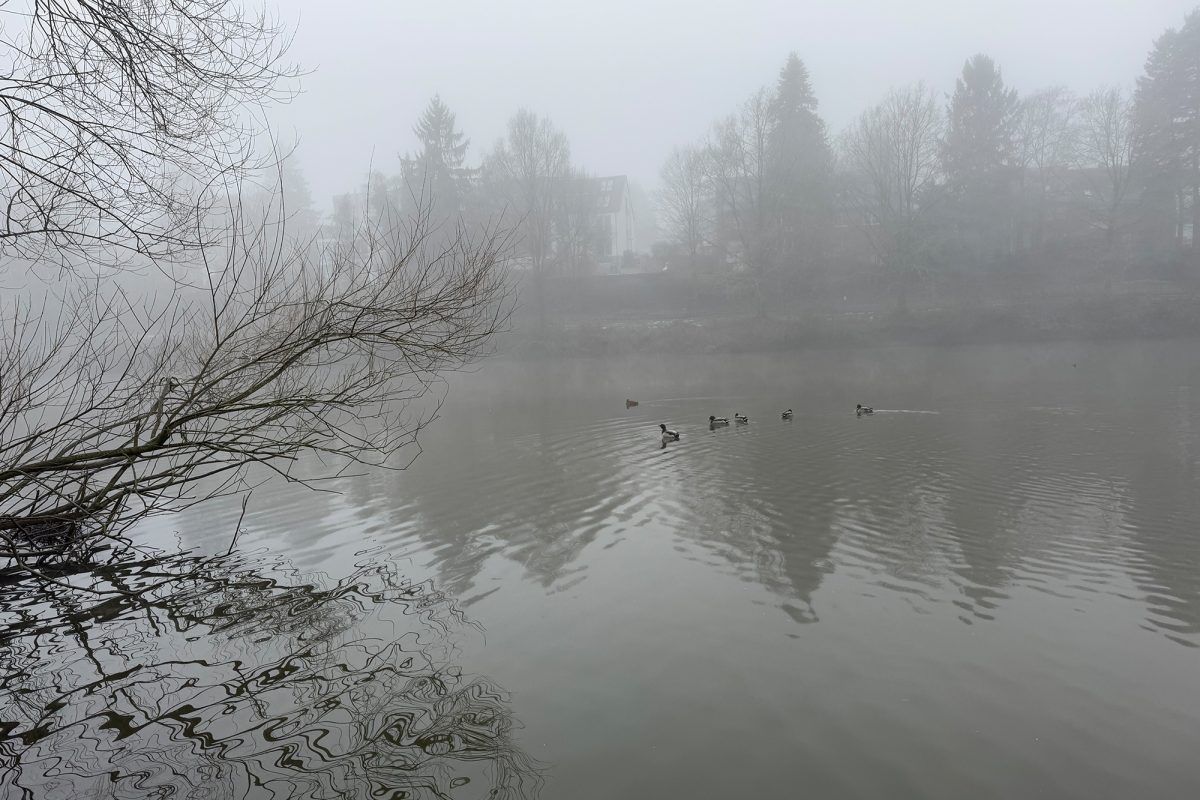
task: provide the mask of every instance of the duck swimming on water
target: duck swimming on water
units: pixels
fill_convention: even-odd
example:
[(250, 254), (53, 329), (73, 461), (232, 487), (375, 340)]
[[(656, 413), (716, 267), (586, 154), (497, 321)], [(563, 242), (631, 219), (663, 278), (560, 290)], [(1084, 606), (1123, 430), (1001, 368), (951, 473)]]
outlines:
[(864, 406), (859, 403), (856, 407), (856, 414), (859, 416), (865, 415), (869, 415), (874, 413), (874, 409), (872, 407)]
[(791, 420), (793, 416), (793, 412), (790, 408), (782, 412), (781, 417), (784, 420)]
[(664, 442), (673, 441), (679, 441), (680, 435), (677, 430), (668, 429), (665, 424), (660, 424), (660, 428), (662, 433), (662, 438)]
[(639, 402), (635, 400), (630, 399), (626, 399), (625, 404), (627, 409), (638, 406)]
[(710, 428), (721, 426), (727, 426), (729, 422), (728, 418), (722, 417), (718, 417), (710, 415), (709, 420), (710, 424)]
[(734, 417), (736, 423), (741, 424), (748, 424), (749, 421), (748, 416), (742, 415), (739, 413), (735, 412)]

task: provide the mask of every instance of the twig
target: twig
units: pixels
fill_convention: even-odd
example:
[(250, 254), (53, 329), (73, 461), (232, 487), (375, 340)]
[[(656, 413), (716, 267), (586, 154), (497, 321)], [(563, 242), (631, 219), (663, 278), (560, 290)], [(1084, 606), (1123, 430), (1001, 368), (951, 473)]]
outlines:
[(226, 554), (227, 556), (232, 554), (233, 550), (236, 545), (237, 539), (241, 529), (242, 522), (245, 516), (248, 504), (252, 491), (243, 495), (240, 514), (232, 536), (231, 542)]

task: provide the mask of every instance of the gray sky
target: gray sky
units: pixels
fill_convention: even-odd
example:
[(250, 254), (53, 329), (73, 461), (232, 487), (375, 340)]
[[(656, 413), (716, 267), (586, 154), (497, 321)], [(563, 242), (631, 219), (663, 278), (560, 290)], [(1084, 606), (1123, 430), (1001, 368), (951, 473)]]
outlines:
[(773, 82), (788, 53), (794, 49), (808, 65), (823, 115), (835, 133), (891, 86), (923, 80), (948, 93), (966, 57), (984, 51), (999, 61), (1007, 82), (1023, 92), (1059, 83), (1081, 92), (1103, 84), (1135, 82), (1154, 39), (1168, 26), (1177, 26), (1199, 0), (771, 0), (660, 2), (649, 0), (601, 0), (586, 4), (560, 0), (276, 0), (280, 14), (297, 26), (293, 56), (314, 72), (303, 80), (303, 95), (272, 116), (281, 135), (300, 134), (300, 159), (319, 208), (328, 209), (331, 194), (353, 188), (372, 162), (385, 173), (397, 172), (396, 154), (413, 149), (412, 125), (434, 92), (441, 94), (472, 141), (472, 162), (502, 134), (506, 120), (521, 105), (548, 116), (569, 136), (574, 162), (597, 174), (627, 174), (652, 189), (660, 165), (673, 146), (699, 140), (714, 119), (729, 112), (758, 87)]

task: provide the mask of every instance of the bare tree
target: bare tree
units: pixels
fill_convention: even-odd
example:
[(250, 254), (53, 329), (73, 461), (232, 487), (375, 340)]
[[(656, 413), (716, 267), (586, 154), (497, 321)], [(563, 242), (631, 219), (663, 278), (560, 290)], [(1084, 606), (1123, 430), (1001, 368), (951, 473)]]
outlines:
[(1132, 172), (1139, 146), (1133, 112), (1134, 108), (1132, 96), (1118, 87), (1097, 89), (1080, 101), (1078, 107), (1078, 150), (1084, 169), (1092, 172), (1090, 190), (1098, 202), (1087, 204), (1104, 227), (1106, 244), (1111, 245), (1115, 242), (1128, 201)]
[(1049, 197), (1058, 190), (1072, 159), (1075, 129), (1072, 120), (1075, 104), (1071, 94), (1065, 87), (1052, 87), (1034, 93), (1021, 99), (1018, 106), (1014, 142), (1016, 165), (1020, 167), (1025, 199), (1032, 217), (1030, 244), (1040, 245), (1045, 237)]
[(596, 217), (600, 198), (597, 179), (580, 169), (571, 169), (568, 177), (564, 178), (557, 194), (554, 218), (556, 253), (564, 266), (570, 271), (577, 274), (583, 272), (590, 263), (594, 263), (595, 247), (600, 234)]
[(28, 298), (4, 301), (0, 316), (0, 545), (25, 565), (60, 556), (76, 543), (95, 544), (83, 531), (111, 537), (137, 519), (217, 495), (247, 490), (252, 464), (301, 482), (292, 465), (305, 452), (322, 458), (333, 475), (353, 464), (395, 465), (437, 409), (412, 406), (438, 384), (439, 374), (480, 356), (510, 310), (501, 262), (507, 238), (493, 227), (472, 235), (461, 229), (448, 247), (429, 247), (433, 231), (427, 214), (419, 214), (401, 229), (378, 229), (364, 222), (359, 245), (314, 252), (312, 248), (285, 249), (281, 238), (239, 228), (237, 216), (221, 224), (234, 232), (226, 247), (203, 249), (204, 269), (185, 268), (164, 297), (144, 297), (122, 282), (70, 281), (68, 293), (33, 304)]
[(710, 185), (705, 153), (700, 148), (675, 148), (663, 166), (660, 174), (662, 187), (656, 197), (668, 230), (675, 240), (685, 247), (693, 265), (701, 247), (706, 243), (709, 235), (710, 213)]
[(938, 156), (943, 127), (943, 118), (933, 93), (921, 83), (907, 88), (892, 90), (882, 101), (862, 114), (842, 138), (842, 154), (851, 174), (851, 194), (860, 210), (867, 236), (880, 259), (899, 283), (901, 299), (908, 278), (919, 266), (920, 222), (929, 209), (929, 193), (940, 173)]
[(769, 140), (771, 128), (771, 95), (766, 89), (761, 89), (744, 103), (739, 112), (715, 123), (706, 152), (709, 179), (714, 199), (718, 235), (727, 250), (731, 249), (749, 272), (760, 313), (764, 313), (768, 289), (767, 282), (772, 273), (767, 204), (769, 161)]
[(542, 118), (527, 109), (520, 109), (508, 123), (507, 138), (498, 142), (485, 163), (485, 177), (495, 198), (517, 214), (521, 250), (527, 257), (535, 278), (540, 328), (544, 329), (545, 321), (544, 279), (553, 249), (555, 203), (570, 172), (570, 148), (565, 134), (555, 128), (549, 118)]
[(493, 181), (500, 184), (500, 191), (521, 216), (522, 247), (536, 271), (541, 272), (553, 249), (553, 213), (556, 196), (570, 171), (570, 151), (566, 136), (555, 128), (549, 118), (541, 118), (527, 109), (520, 109), (509, 122), (507, 138), (497, 144), (488, 161), (487, 168)]
[(94, 257), (97, 250), (132, 251), (158, 258), (177, 255), (220, 234), (201, 225), (213, 187), (221, 180), (239, 176), (252, 166), (252, 143), (246, 117), (263, 103), (286, 96), (285, 80), (296, 72), (281, 62), (288, 43), (282, 28), (261, 12), (253, 13), (232, 0), (145, 0), (136, 3), (34, 0), (17, 8), (5, 4), (0, 10), (0, 48), (7, 65), (0, 82), (0, 253), (34, 259), (50, 254), (52, 263), (83, 251)]
[[(805, 65), (794, 52), (788, 58), (775, 87), (756, 90), (736, 112), (714, 124), (702, 160), (708, 166), (703, 184), (711, 200), (712, 242), (738, 264), (744, 283), (752, 287), (760, 315), (765, 314), (770, 293), (798, 284), (796, 278), (810, 277), (821, 260), (831, 205), (830, 180), (832, 159), (825, 124), (817, 112), (817, 103)], [(676, 192), (672, 204), (681, 208), (685, 225), (696, 222), (696, 205)], [(679, 184), (683, 177), (677, 173), (696, 167), (682, 162), (664, 167), (664, 182)]]

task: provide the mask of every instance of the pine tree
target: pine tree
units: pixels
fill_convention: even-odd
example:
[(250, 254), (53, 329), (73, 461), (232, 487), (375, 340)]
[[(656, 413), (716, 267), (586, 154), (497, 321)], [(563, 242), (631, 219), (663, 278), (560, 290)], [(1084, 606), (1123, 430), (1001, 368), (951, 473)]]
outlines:
[(1000, 70), (989, 56), (979, 54), (966, 61), (949, 106), (947, 134), (942, 149), (942, 160), (949, 191), (955, 202), (950, 216), (954, 219), (963, 255), (986, 261), (1010, 255), (1015, 243), (1019, 167), (1015, 166), (1014, 131), (1019, 106), (1017, 92), (1005, 87)]
[(772, 147), (781, 166), (797, 169), (823, 168), (828, 162), (828, 146), (824, 122), (817, 113), (817, 102), (806, 66), (795, 53), (791, 53), (780, 74), (771, 105), (771, 133)]
[(419, 157), (428, 163), (442, 166), (451, 171), (461, 169), (470, 142), (456, 126), (456, 117), (443, 102), (436, 93), (413, 130), (423, 148)]
[(404, 178), (408, 185), (407, 196), (421, 198), (439, 222), (462, 214), (469, 171), (463, 167), (469, 142), (463, 133), (457, 129), (456, 116), (436, 94), (412, 130), (420, 143), (420, 150), (416, 155), (403, 158)]
[(768, 182), (762, 200), (769, 219), (771, 246), (777, 264), (781, 269), (793, 271), (802, 267), (802, 262), (820, 258), (819, 233), (823, 228), (829, 206), (832, 157), (825, 124), (817, 112), (818, 104), (806, 66), (795, 53), (791, 53), (780, 74), (769, 108), (770, 119), (767, 144)]
[(289, 229), (299, 238), (307, 237), (315, 231), (318, 225), (318, 215), (315, 209), (310, 186), (296, 155), (292, 154), (281, 163), (280, 178), (283, 201), (287, 216)]
[[(256, 188), (245, 195), (245, 202), (242, 208), (243, 222), (249, 229), (258, 226), (264, 226), (272, 236), (283, 234), (294, 243), (306, 243), (317, 233), (320, 226), (320, 219), (314, 205), (309, 183), (301, 167), (297, 154), (294, 150), (280, 156), (276, 163), (263, 170)], [(277, 152), (283, 149), (277, 146)]]
[[(1194, 231), (1200, 230), (1200, 9), (1190, 13), (1181, 28), (1168, 30), (1157, 40), (1147, 60), (1144, 76), (1139, 79), (1135, 99), (1135, 118), (1141, 144), (1140, 159), (1146, 173), (1146, 202), (1157, 208), (1148, 209), (1157, 218), (1171, 220), (1171, 236), (1177, 244), (1183, 245), (1185, 225), (1190, 222)], [(1200, 243), (1193, 234), (1191, 247), (1200, 253)]]
[(960, 190), (969, 189), (972, 182), (987, 178), (1011, 163), (1013, 155), (1013, 130), (1018, 104), (1017, 91), (1005, 88), (999, 68), (988, 56), (979, 54), (966, 61), (950, 104), (947, 136), (944, 147), (944, 165), (951, 183)]

